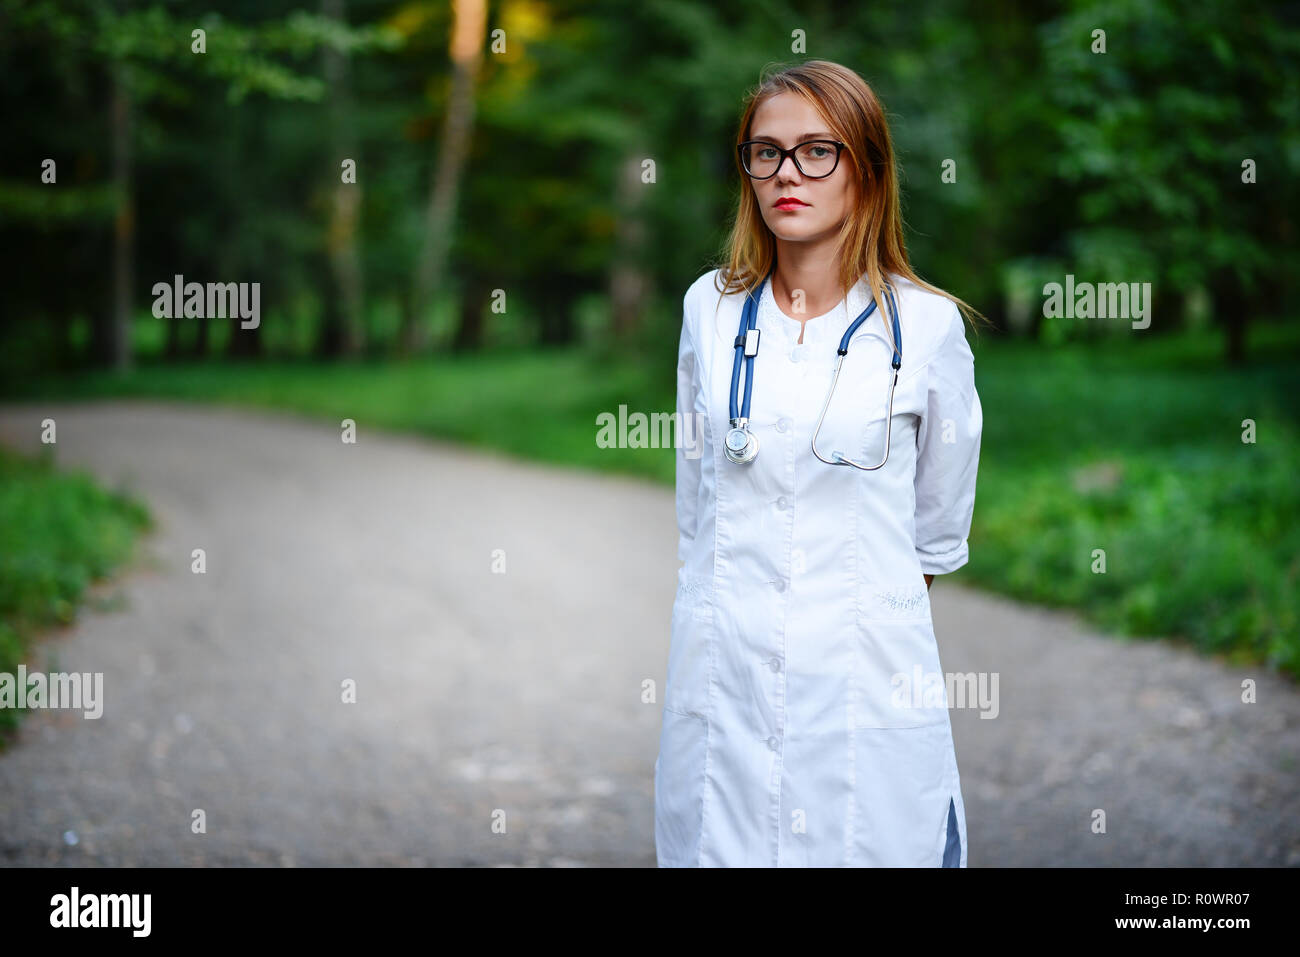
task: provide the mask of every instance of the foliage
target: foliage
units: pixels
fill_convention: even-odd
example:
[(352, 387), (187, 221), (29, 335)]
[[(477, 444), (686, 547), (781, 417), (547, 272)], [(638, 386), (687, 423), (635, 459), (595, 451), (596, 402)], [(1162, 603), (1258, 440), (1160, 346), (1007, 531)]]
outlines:
[[(150, 527), (152, 521), (144, 507), (129, 497), (103, 489), (84, 473), (55, 471), (50, 457), (29, 460), (0, 447), (0, 673), (14, 674), (19, 663), (25, 663), (25, 647), (31, 636), (42, 628), (71, 623), (87, 588), (131, 556), (137, 533)], [(0, 728), (12, 728), (18, 719), (12, 709), (0, 709)]]
[[(966, 298), (1001, 324), (1055, 341), (1098, 329), (1039, 322), (1042, 283), (1073, 273), (1084, 279), (1152, 281), (1157, 289), (1157, 332), (1182, 325), (1188, 296), (1210, 295), (1216, 321), (1293, 317), (1300, 159), (1300, 30), (1261, 0), (1187, 10), (1169, 0), (1081, 0), (1047, 5), (1007, 0), (996, 15), (959, 0), (889, 8), (779, 2), (505, 0), (491, 5), (475, 92), (472, 145), (458, 195), (452, 278), (438, 293), (432, 348), (446, 348), (467, 315), (484, 316), (483, 344), (570, 341), (606, 330), (574, 320), (579, 302), (607, 305), (615, 267), (630, 260), (645, 281), (644, 321), (671, 314), (684, 289), (718, 254), (738, 185), (731, 146), (743, 96), (767, 65), (824, 56), (857, 68), (874, 85), (889, 111), (903, 178), (911, 254), (921, 275)], [(113, 188), (109, 93), (118, 82), (132, 95), (136, 321), (151, 324), (145, 290), (178, 273), (220, 281), (261, 281), (267, 325), (305, 323), (304, 333), (279, 339), (282, 356), (338, 348), (323, 332), (337, 295), (329, 258), (341, 160), (358, 163), (356, 246), (365, 290), (364, 339), (372, 355), (392, 352), (424, 228), (450, 86), (451, 5), (423, 0), (336, 0), (344, 20), (282, 0), (236, 0), (214, 9), (191, 0), (115, 5), (85, 0), (0, 0), (0, 100), (14, 132), (0, 164), (0, 236), (15, 253), (0, 337), (29, 368), (97, 362), (96, 337), (76, 337), (76, 322), (103, 322), (119, 197)], [(210, 328), (191, 322), (170, 331), (183, 352), (211, 350)], [(351, 72), (332, 94), (324, 74), (327, 50), (343, 56)], [(662, 359), (676, 339), (672, 318), (647, 330)], [(620, 175), (630, 163), (647, 172), (632, 194), (620, 191)], [(39, 182), (40, 162), (59, 161), (58, 186)], [(1241, 182), (1243, 159), (1257, 162), (1259, 182)], [(191, 32), (207, 30), (207, 53), (193, 53)], [(1093, 51), (1097, 29), (1106, 30), (1106, 52)]]

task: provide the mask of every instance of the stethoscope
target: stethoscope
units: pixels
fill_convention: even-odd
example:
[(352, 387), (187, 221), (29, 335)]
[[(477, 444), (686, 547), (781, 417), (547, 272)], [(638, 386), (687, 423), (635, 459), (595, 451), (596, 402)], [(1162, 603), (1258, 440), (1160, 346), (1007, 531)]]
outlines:
[[(734, 463), (743, 465), (753, 461), (758, 451), (758, 438), (748, 428), (753, 380), (753, 361), (758, 352), (759, 332), (756, 326), (757, 302), (752, 292), (747, 294), (736, 339), (729, 407), (731, 428), (725, 437), (724, 450), (727, 458)], [(872, 466), (859, 464), (835, 450), (831, 453), (832, 459), (825, 458), (817, 449), (817, 438), (836, 386), (849, 342), (855, 332), (870, 316), (877, 307), (874, 299), (849, 327), (840, 341), (833, 379), (812, 437), (812, 452), (824, 463), (834, 465), (850, 465), (863, 470), (877, 470), (887, 462), (892, 428), (892, 404), (901, 361), (901, 334), (896, 303), (891, 289), (886, 286), (892, 318), (893, 350), (891, 365), (893, 376), (889, 394), (884, 456), (879, 464)], [(739, 411), (737, 400), (742, 357), (745, 363), (745, 386), (743, 406)], [(771, 275), (770, 271), (759, 285), (758, 299)]]

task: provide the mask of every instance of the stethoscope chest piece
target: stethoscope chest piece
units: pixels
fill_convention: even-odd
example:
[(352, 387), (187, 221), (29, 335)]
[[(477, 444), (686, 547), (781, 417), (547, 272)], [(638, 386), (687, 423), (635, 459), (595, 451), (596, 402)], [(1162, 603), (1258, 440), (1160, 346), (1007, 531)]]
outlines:
[(756, 435), (748, 430), (746, 425), (731, 428), (726, 434), (724, 448), (727, 459), (736, 464), (747, 464), (753, 461), (757, 454), (758, 448), (758, 439)]

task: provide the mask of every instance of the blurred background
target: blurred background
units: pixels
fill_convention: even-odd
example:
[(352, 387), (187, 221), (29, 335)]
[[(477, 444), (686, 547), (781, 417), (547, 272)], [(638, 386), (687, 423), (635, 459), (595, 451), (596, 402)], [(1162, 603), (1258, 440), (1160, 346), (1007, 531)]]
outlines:
[[(920, 276), (968, 301), (992, 321), (969, 332), (986, 423), (969, 565), (951, 579), (1015, 599), (1070, 609), (1109, 634), (1164, 637), (1199, 656), (1292, 680), (1300, 674), (1300, 309), (1295, 282), (1300, 266), (1300, 4), (1190, 4), (1156, 1), (875, 4), (521, 0), (496, 2), (0, 0), (0, 101), (8, 132), (0, 159), (0, 241), (6, 251), (0, 325), (0, 403), (33, 412), (23, 427), (34, 441), (45, 407), (120, 399), (277, 410), (336, 428), (340, 419), (577, 469), (645, 478), (671, 493), (672, 449), (601, 449), (593, 439), (601, 412), (672, 410), (681, 298), (691, 281), (717, 263), (739, 187), (733, 147), (742, 100), (765, 66), (822, 57), (856, 68), (886, 104), (901, 171), (909, 253)], [(122, 564), (155, 518), (148, 499), (12, 441), (0, 454), (0, 671), (13, 671), (43, 629), (74, 622), (89, 586)], [(1074, 282), (1151, 283), (1151, 323), (1045, 316), (1044, 285)], [(183, 281), (260, 283), (260, 322), (157, 316), (153, 287)], [(667, 605), (647, 668), (662, 668), (667, 642)]]

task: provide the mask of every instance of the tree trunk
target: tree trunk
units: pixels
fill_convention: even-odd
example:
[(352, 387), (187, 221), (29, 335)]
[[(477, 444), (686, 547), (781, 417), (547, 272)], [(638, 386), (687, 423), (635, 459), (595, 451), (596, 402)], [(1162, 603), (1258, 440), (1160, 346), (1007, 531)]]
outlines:
[(205, 312), (199, 319), (192, 349), (193, 356), (201, 359), (207, 357), (210, 344), (210, 321)]
[(537, 292), (537, 306), (541, 324), (539, 342), (545, 346), (566, 346), (572, 344), (576, 338), (572, 304), (580, 288), (578, 280), (566, 274), (551, 274)]
[[(342, 180), (342, 161), (346, 158), (359, 162), (356, 149), (351, 107), (349, 61), (342, 52), (327, 43), (323, 52), (323, 66), (329, 90), (329, 130), (332, 160), (332, 200), (327, 239), (330, 266), (337, 294), (328, 304), (316, 349), (318, 355), (356, 355), (364, 347), (364, 311), (363, 282), (357, 238), (361, 182), (348, 183)], [(344, 0), (321, 0), (321, 12), (325, 17), (341, 23), (346, 21)]]
[(113, 303), (109, 360), (115, 370), (122, 372), (129, 371), (132, 364), (130, 345), (135, 222), (132, 187), (131, 108), (128, 73), (124, 64), (116, 63), (112, 72), (110, 116), (112, 143), (112, 179), (117, 198), (113, 246)]
[[(231, 335), (227, 355), (236, 358), (257, 358), (262, 356), (264, 352), (261, 334), (261, 323), (256, 327), (244, 329), (241, 325), (242, 320), (237, 317), (229, 320), (231, 324)], [(261, 292), (261, 306), (266, 304), (266, 287), (264, 283)], [(265, 319), (264, 310), (261, 319)]]
[(174, 318), (169, 320), (162, 320), (167, 323), (166, 327), (164, 351), (164, 358), (168, 363), (179, 359), (182, 351), (180, 337), (181, 322)]
[(649, 282), (643, 268), (646, 227), (641, 211), (646, 187), (641, 180), (644, 151), (634, 151), (624, 159), (620, 172), (615, 203), (618, 213), (614, 244), (614, 255), (609, 282), (613, 331), (615, 339), (626, 340), (639, 326)]
[(1211, 295), (1214, 316), (1223, 325), (1225, 332), (1225, 362), (1237, 366), (1245, 361), (1245, 351), (1247, 314), (1246, 305), (1243, 301), (1241, 284), (1234, 270), (1227, 266), (1216, 273), (1211, 284)]
[(486, 9), (484, 0), (456, 0), (453, 4), (453, 32), (451, 46), (453, 74), (441, 140), (441, 149), (431, 188), (423, 245), (416, 268), (409, 307), (404, 316), (399, 336), (401, 352), (421, 352), (430, 340), (426, 314), (433, 293), (441, 289), (446, 273), (460, 177), (470, 142), (475, 108), (474, 95), (485, 35)]
[(486, 328), (484, 318), (485, 307), (488, 294), (487, 285), (480, 279), (475, 278), (469, 282), (462, 295), (459, 320), (452, 346), (453, 350), (462, 352), (478, 350), (483, 346)]
[[(258, 145), (257, 131), (249, 132), (248, 112), (235, 110), (223, 143), (229, 160), (226, 168), (229, 235), (215, 257), (220, 263), (218, 274), (222, 281), (248, 282), (261, 281), (260, 294), (261, 322), (254, 328), (243, 329), (240, 318), (215, 319), (216, 322), (227, 323), (229, 337), (225, 355), (234, 359), (257, 358), (263, 354), (262, 330), (268, 305), (272, 300), (272, 286), (265, 281), (269, 277), (261, 269), (261, 263), (252, 263), (239, 234), (240, 224), (257, 215), (257, 209), (249, 200), (248, 190), (242, 189), (238, 179), (238, 170), (250, 151), (250, 140), (254, 154)], [(213, 316), (200, 320), (200, 336), (205, 350), (209, 331), (205, 323), (213, 322)]]

